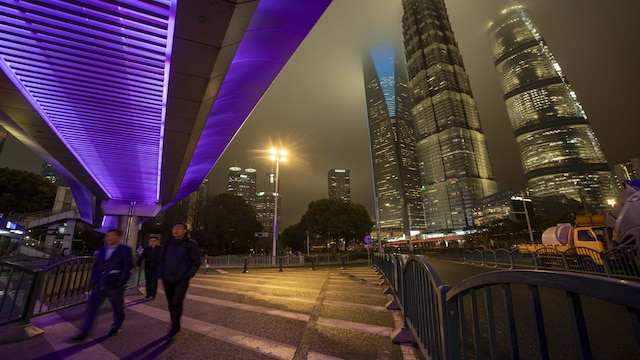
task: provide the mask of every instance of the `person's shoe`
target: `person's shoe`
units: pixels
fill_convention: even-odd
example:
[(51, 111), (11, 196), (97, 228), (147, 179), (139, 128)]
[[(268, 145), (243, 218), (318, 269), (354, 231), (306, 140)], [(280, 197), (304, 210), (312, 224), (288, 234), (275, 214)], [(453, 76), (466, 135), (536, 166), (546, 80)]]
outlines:
[(171, 339), (178, 333), (180, 329), (178, 328), (174, 328), (172, 327), (169, 331), (166, 336), (167, 339)]
[(121, 330), (120, 328), (111, 328), (109, 332), (108, 331), (108, 336), (110, 337), (115, 336), (119, 334), (120, 334)]
[(148, 293), (147, 294), (145, 297), (145, 299), (149, 299), (154, 295), (152, 295)]
[(85, 339), (86, 341), (86, 335), (83, 334), (79, 334), (67, 340), (66, 342), (71, 343), (76, 343), (83, 342)]

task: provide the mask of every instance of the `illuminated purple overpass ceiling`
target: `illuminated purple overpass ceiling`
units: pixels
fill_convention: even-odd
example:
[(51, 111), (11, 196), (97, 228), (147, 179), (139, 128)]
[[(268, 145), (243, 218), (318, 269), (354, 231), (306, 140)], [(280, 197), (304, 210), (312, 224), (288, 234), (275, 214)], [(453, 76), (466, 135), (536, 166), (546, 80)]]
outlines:
[(158, 1), (153, 4), (135, 1), (123, 1), (117, 5), (96, 1), (77, 2), (4, 1), (0, 9), (0, 66), (46, 122), (94, 179), (109, 199), (132, 199), (148, 202), (158, 201), (159, 181), (167, 77), (169, 64), (172, 23), (175, 6), (174, 1)]
[[(146, 204), (175, 202), (196, 190), (255, 106), (332, 0), (261, 0), (255, 9), (255, 1), (193, 1), (178, 0), (105, 2), (88, 0), (62, 1), (5, 0), (0, 3), (0, 67), (15, 87), (12, 91), (21, 93), (46, 124), (55, 141), (44, 139), (44, 152), (57, 141), (66, 150), (49, 153), (53, 155), (68, 153), (72, 160), (62, 158), (59, 162), (86, 185), (99, 200), (135, 201)], [(185, 92), (184, 76), (174, 85), (174, 71), (170, 68), (172, 42), (197, 44), (203, 34), (187, 38), (173, 39), (174, 21), (193, 32), (197, 28), (188, 22), (196, 20), (197, 11), (208, 11), (211, 19), (224, 18), (228, 8), (243, 8), (238, 17), (254, 13), (246, 30), (236, 19), (226, 23), (214, 22), (219, 28), (205, 46), (226, 46), (235, 50), (214, 98), (213, 109), (206, 107), (208, 94), (200, 101), (210, 114), (201, 124), (178, 121), (167, 116), (168, 95)], [(172, 131), (169, 144), (163, 131), (169, 123), (173, 128), (186, 126), (192, 140), (175, 145), (176, 135)], [(41, 141), (32, 119), (24, 115), (25, 120), (15, 120), (29, 141)], [(174, 164), (176, 157), (163, 154), (168, 148), (183, 155), (179, 172)], [(235, 41), (234, 36), (242, 40), (239, 45), (219, 44), (215, 41)], [(176, 19), (176, 7), (188, 5), (187, 11), (179, 11)], [(12, 109), (6, 113), (23, 114)], [(217, 61), (214, 70), (220, 67)]]

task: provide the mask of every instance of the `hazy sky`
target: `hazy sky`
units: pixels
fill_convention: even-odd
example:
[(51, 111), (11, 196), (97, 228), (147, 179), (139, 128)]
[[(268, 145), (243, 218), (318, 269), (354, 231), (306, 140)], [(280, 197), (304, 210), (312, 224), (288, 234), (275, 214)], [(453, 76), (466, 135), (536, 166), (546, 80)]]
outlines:
[[(401, 41), (401, 0), (334, 0), (331, 5), (291, 59), (211, 172), (210, 181), (212, 195), (226, 190), (227, 171), (230, 166), (251, 167), (258, 169), (258, 190), (262, 189), (262, 179), (272, 164), (260, 150), (267, 149), (273, 144), (287, 148), (292, 153), (291, 160), (280, 167), (283, 227), (297, 222), (310, 202), (327, 196), (327, 172), (332, 168), (349, 168), (351, 173), (352, 201), (365, 205), (373, 217), (373, 192), (361, 60), (363, 44), (384, 41)], [(522, 0), (566, 75), (584, 108), (609, 163), (614, 164), (640, 155), (635, 105), (640, 73), (637, 65), (640, 53), (640, 27), (636, 18), (640, 10), (640, 1), (634, 0)], [(454, 32), (464, 59), (488, 145), (495, 175), (502, 189), (520, 189), (526, 186), (514, 135), (506, 113), (486, 34), (488, 25), (509, 2), (505, 0), (447, 0), (446, 4)], [(0, 158), (0, 165), (38, 171), (41, 164), (33, 154), (29, 160), (27, 151), (13, 138), (8, 141)]]

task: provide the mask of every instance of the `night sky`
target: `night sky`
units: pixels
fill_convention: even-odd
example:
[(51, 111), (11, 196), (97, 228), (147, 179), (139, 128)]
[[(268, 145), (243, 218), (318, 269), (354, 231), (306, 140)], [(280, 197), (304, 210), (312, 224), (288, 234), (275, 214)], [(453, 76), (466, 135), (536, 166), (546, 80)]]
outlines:
[[(310, 202), (327, 196), (327, 172), (332, 168), (349, 168), (351, 173), (352, 201), (365, 205), (373, 217), (373, 193), (361, 59), (366, 44), (401, 40), (401, 0), (335, 0), (291, 59), (209, 175), (211, 194), (226, 191), (227, 170), (231, 166), (258, 168), (258, 190), (262, 190), (262, 180), (271, 165), (264, 151), (274, 144), (290, 150), (290, 161), (280, 167), (283, 225), (287, 226), (297, 222)], [(640, 3), (636, 0), (522, 0), (557, 60), (584, 108), (609, 163), (615, 164), (640, 155), (638, 119), (633, 111), (638, 103), (636, 88), (640, 82), (640, 26), (636, 18), (640, 10)], [(507, 116), (486, 33), (490, 21), (498, 17), (499, 11), (511, 3), (506, 0), (447, 0), (446, 4), (453, 29), (464, 59), (489, 149), (495, 176), (502, 190), (524, 188), (525, 181), (513, 132)], [(0, 157), (0, 165), (39, 172), (41, 161), (14, 138), (9, 138)]]

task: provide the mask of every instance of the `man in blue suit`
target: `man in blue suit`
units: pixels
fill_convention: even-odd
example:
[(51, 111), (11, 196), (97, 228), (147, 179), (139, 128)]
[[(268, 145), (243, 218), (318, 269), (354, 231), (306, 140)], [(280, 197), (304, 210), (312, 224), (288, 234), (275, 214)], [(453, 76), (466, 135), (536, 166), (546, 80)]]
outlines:
[(73, 342), (79, 342), (85, 340), (94, 323), (98, 309), (108, 298), (113, 309), (113, 323), (108, 335), (113, 336), (119, 334), (125, 317), (124, 308), (124, 295), (125, 287), (133, 267), (132, 248), (121, 243), (122, 231), (117, 229), (110, 229), (105, 236), (105, 245), (96, 252), (91, 279), (91, 291), (85, 312), (83, 324), (78, 335), (69, 340)]

